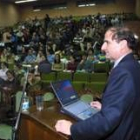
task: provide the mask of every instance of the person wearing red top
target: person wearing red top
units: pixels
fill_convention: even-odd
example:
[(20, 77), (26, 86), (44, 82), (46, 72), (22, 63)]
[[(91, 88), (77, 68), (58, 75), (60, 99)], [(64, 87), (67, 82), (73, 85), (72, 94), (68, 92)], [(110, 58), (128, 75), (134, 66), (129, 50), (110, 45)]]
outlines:
[(74, 56), (72, 54), (69, 59), (69, 62), (67, 63), (66, 70), (73, 72), (75, 72), (77, 68), (77, 63)]

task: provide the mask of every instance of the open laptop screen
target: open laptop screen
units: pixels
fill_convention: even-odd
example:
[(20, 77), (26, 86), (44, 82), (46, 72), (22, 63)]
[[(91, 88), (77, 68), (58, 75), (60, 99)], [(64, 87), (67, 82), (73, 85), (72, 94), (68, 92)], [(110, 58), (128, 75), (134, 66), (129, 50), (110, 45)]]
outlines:
[(70, 81), (68, 80), (61, 80), (63, 81), (52, 82), (51, 84), (54, 91), (60, 102), (62, 106), (64, 106), (72, 102), (73, 102), (73, 101), (78, 99), (78, 95), (74, 89)]

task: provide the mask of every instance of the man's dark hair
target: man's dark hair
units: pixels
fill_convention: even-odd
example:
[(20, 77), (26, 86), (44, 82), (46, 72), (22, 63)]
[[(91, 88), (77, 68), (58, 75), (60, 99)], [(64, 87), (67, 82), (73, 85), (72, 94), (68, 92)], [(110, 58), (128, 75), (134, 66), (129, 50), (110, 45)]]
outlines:
[(134, 50), (138, 49), (136, 48), (138, 43), (138, 36), (133, 32), (129, 29), (125, 27), (113, 27), (109, 28), (110, 32), (111, 30), (113, 34), (112, 39), (112, 40), (116, 40), (118, 43), (123, 40), (126, 40), (129, 48), (133, 50)]

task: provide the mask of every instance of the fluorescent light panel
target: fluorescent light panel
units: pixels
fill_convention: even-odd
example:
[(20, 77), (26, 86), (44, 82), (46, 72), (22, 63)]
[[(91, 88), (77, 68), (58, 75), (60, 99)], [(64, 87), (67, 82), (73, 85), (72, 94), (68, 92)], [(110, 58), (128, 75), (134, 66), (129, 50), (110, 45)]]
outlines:
[(67, 9), (67, 7), (57, 7), (53, 8), (57, 10), (58, 8), (59, 10), (63, 9)]
[(97, 4), (93, 3), (88, 3), (90, 4), (79, 4), (78, 7), (84, 7), (95, 6)]
[(41, 9), (35, 9), (32, 11), (37, 12), (41, 11)]
[(85, 4), (81, 4), (79, 5), (77, 6), (79, 7), (85, 7)]
[(97, 4), (93, 3), (91, 4), (88, 5), (90, 6), (95, 6)]
[(36, 0), (23, 0), (19, 1), (15, 1), (16, 4), (29, 2), (38, 1)]

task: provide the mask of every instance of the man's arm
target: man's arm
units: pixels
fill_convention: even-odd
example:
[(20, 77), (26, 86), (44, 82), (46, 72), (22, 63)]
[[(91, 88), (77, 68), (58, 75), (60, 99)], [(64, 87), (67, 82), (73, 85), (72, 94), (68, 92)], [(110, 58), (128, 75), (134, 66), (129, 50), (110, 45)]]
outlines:
[(105, 91), (103, 95), (102, 102), (102, 107), (101, 111), (94, 115), (90, 118), (84, 121), (78, 122), (72, 125), (70, 129), (71, 129), (71, 134), (74, 140), (78, 140), (93, 139), (95, 140), (106, 137), (107, 136), (117, 129), (117, 128), (125, 115), (125, 114), (130, 106), (133, 104), (134, 100), (134, 87), (133, 82), (131, 76), (128, 72), (123, 69), (119, 68), (112, 73), (109, 79), (108, 84)]
[(65, 120), (59, 121), (57, 122), (56, 127), (55, 125), (57, 131), (61, 132), (68, 135), (72, 135), (72, 138), (75, 140), (79, 140), (92, 139), (96, 140), (104, 137), (108, 135), (114, 131), (117, 128), (121, 121), (123, 116), (124, 116), (125, 112), (127, 112), (127, 108), (132, 105), (134, 97), (133, 92), (134, 91), (133, 87), (133, 82), (130, 76), (124, 70), (120, 69), (119, 71), (114, 72), (109, 80), (108, 86), (107, 86), (102, 99), (102, 107), (101, 111), (94, 115), (90, 118), (84, 121), (76, 122), (78, 123), (73, 124), (70, 122)]

